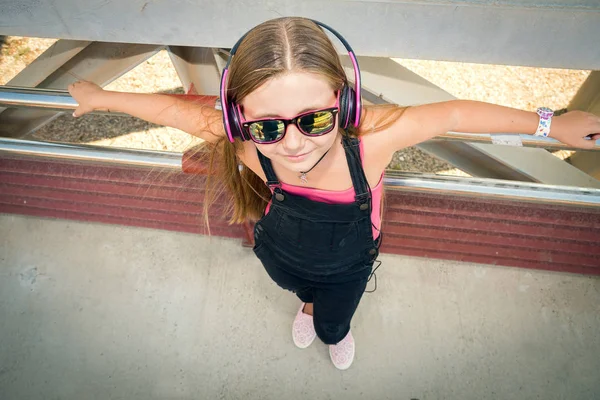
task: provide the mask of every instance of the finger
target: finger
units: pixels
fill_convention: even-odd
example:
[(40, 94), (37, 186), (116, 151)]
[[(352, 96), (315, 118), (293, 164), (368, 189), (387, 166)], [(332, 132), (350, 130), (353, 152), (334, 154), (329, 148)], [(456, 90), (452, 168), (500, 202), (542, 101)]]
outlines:
[(85, 112), (83, 108), (79, 107), (75, 109), (72, 114), (75, 118), (79, 117), (85, 114)]

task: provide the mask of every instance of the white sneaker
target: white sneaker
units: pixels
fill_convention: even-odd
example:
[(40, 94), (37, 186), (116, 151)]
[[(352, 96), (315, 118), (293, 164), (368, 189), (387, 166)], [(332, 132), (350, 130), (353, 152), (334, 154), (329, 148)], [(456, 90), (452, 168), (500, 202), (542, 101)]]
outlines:
[(334, 365), (337, 369), (344, 370), (348, 369), (351, 365), (353, 361), (355, 353), (355, 343), (351, 332), (348, 332), (345, 338), (338, 343), (334, 345), (329, 345), (329, 349), (330, 357)]
[(302, 303), (298, 312), (293, 322), (292, 331), (292, 335), (294, 343), (297, 347), (302, 349), (307, 348), (314, 340), (316, 336), (316, 332), (314, 327), (313, 316), (304, 313), (303, 310), (306, 303)]

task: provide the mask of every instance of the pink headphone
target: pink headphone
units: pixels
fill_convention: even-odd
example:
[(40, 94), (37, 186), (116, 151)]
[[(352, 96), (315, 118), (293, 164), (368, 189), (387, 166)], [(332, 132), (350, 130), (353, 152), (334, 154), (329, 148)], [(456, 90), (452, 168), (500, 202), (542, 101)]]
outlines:
[[(316, 24), (329, 31), (339, 39), (346, 49), (353, 65), (355, 78), (355, 88), (353, 89), (344, 84), (339, 97), (339, 121), (341, 129), (347, 129), (351, 122), (354, 127), (359, 127), (362, 106), (361, 93), (361, 83), (359, 66), (355, 55), (352, 49), (346, 40), (336, 31), (330, 27), (317, 21), (311, 20)], [(234, 102), (228, 103), (226, 95), (227, 91), (226, 86), (228, 71), (229, 66), (236, 52), (238, 47), (248, 33), (246, 33), (235, 44), (231, 50), (229, 58), (222, 74), (220, 85), (220, 100), (223, 113), (223, 121), (228, 140), (233, 143), (237, 137), (243, 141), (250, 140), (242, 127), (241, 120), (239, 113), (239, 108)]]

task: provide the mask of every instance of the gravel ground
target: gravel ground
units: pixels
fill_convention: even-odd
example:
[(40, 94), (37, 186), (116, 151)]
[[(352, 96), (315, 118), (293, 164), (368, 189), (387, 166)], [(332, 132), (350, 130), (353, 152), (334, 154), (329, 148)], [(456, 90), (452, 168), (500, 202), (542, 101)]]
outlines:
[[(459, 98), (482, 101), (533, 111), (541, 104), (555, 109), (564, 109), (591, 71), (587, 71), (475, 64), (417, 60), (394, 59), (404, 66)], [(200, 141), (187, 134), (172, 128), (162, 127), (133, 118), (102, 115), (90, 115), (76, 119), (64, 114), (31, 135), (31, 139), (81, 143), (130, 148), (182, 151)], [(183, 93), (182, 87), (166, 51), (162, 51), (107, 86), (109, 90), (136, 92), (158, 92)], [(20, 71), (53, 43), (54, 39), (8, 37), (4, 39), (0, 55), (0, 85), (4, 85)], [(467, 174), (415, 148), (407, 148), (397, 153), (390, 165), (391, 168), (407, 171), (457, 175)], [(556, 155), (565, 156), (564, 152)]]

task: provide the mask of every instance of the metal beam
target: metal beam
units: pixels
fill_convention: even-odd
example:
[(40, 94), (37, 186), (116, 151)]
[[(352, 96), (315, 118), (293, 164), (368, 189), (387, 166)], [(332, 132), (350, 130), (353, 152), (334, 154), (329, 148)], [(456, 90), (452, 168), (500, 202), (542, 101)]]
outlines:
[(15, 86), (20, 86), (35, 87), (40, 84), (58, 69), (78, 54), (91, 43), (87, 41), (65, 40), (58, 40), (28, 65), (12, 79), (6, 85)]
[[(5, 85), (10, 86), (36, 87), (58, 69), (84, 49), (90, 42), (86, 41), (64, 40), (59, 40), (53, 44), (43, 53), (34, 60)], [(0, 114), (6, 109), (0, 106)]]
[(596, 51), (600, 34), (600, 3), (596, 0), (409, 0), (397, 1), (341, 0), (324, 1), (310, 0), (251, 0), (242, 2), (215, 0), (194, 1), (182, 0), (125, 1), (87, 0), (55, 0), (46, 2), (26, 0), (6, 0), (0, 3), (0, 34), (8, 35), (48, 37), (81, 40), (208, 47), (230, 47), (250, 28), (268, 19), (284, 16), (303, 16), (323, 21), (341, 32), (359, 55), (372, 56), (583, 69), (600, 69), (600, 52)]
[[(568, 106), (567, 110), (580, 110), (590, 112), (600, 116), (600, 71), (592, 71), (586, 80), (582, 85)], [(582, 151), (578, 151), (569, 157), (569, 161), (572, 165), (599, 180), (600, 180), (600, 153), (591, 153)]]
[(169, 55), (179, 77), (183, 84), (186, 93), (194, 94), (219, 95), (220, 75), (220, 70), (215, 59), (216, 55), (216, 49), (198, 47), (168, 46)]
[[(600, 188), (600, 181), (566, 162), (554, 156), (546, 150), (530, 148), (517, 148), (510, 146), (495, 145), (478, 143), (472, 145), (483, 153), (487, 153), (491, 158), (496, 158), (506, 165), (511, 167), (516, 171), (531, 178), (530, 181), (553, 185), (565, 185), (582, 187), (587, 188)], [(596, 155), (597, 153), (589, 153)]]
[(581, 86), (576, 94), (571, 101), (567, 108), (569, 110), (580, 110), (590, 112), (600, 116), (600, 70), (598, 71), (592, 71), (590, 74)]
[(531, 182), (538, 182), (530, 176), (521, 172), (512, 166), (508, 166), (503, 162), (492, 157), (484, 152), (478, 150), (472, 143), (458, 142), (439, 142), (430, 140), (415, 146), (432, 156), (443, 160), (451, 164), (472, 176), (493, 179), (501, 179), (514, 181)]
[[(66, 89), (69, 84), (82, 79), (94, 82), (102, 86), (106, 85), (133, 68), (153, 55), (164, 46), (157, 45), (118, 44), (95, 42), (87, 46), (55, 70), (38, 84), (38, 88)], [(8, 109), (0, 114), (0, 125), (3, 136), (22, 137), (38, 129), (61, 114), (53, 111), (41, 110)]]

